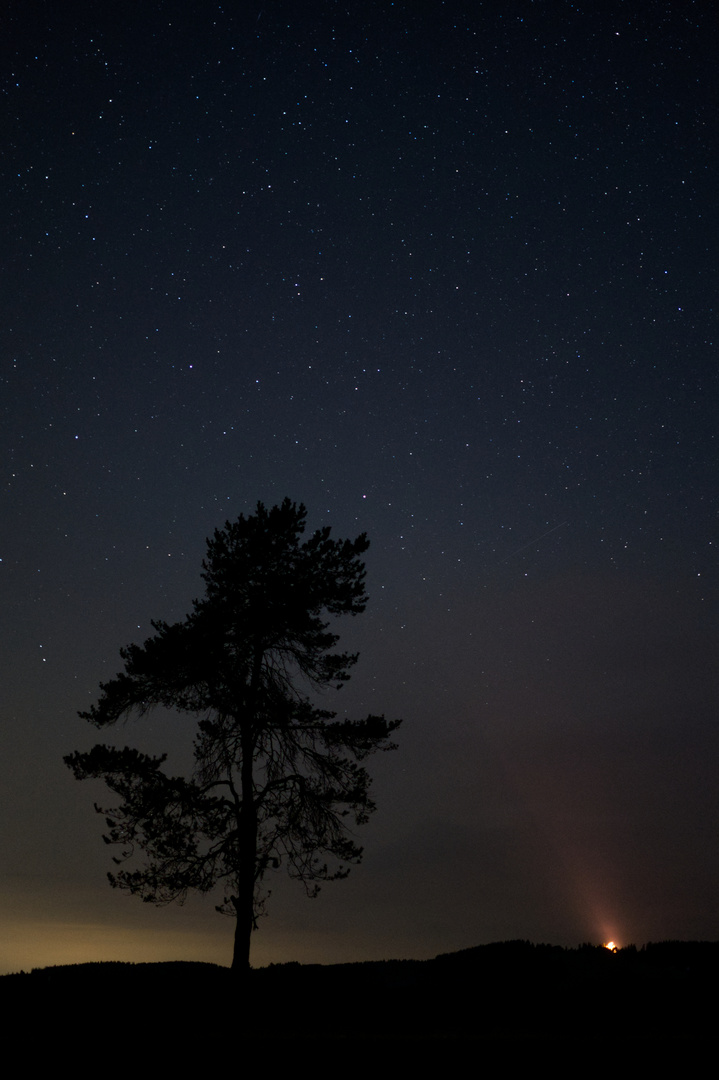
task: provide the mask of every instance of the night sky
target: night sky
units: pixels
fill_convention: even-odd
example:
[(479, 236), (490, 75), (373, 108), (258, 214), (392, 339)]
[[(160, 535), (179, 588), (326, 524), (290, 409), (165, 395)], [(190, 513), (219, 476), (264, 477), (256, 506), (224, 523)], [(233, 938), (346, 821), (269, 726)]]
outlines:
[[(2, 615), (0, 971), (98, 959), (230, 961), (232, 926), (207, 899), (158, 910), (107, 886), (110, 857), (92, 801), (113, 803), (102, 784), (75, 782), (61, 755), (93, 746), (99, 734), (76, 716), (120, 668), (119, 647), (149, 637), (151, 619), (180, 620), (200, 593), (205, 538), (228, 520), (288, 497), (307, 506), (309, 530), (329, 524), (337, 537), (369, 533), (367, 613), (336, 628), (361, 657), (350, 684), (324, 704), (356, 718), (373, 711), (404, 718), (397, 751), (371, 760), (378, 811), (363, 833), (365, 862), (313, 901), (280, 875), (252, 949), (254, 964), (420, 957), (511, 937), (556, 943), (719, 938), (716, 536), (717, 40), (714, 6), (703, 2), (336, 2), (63, 4), (25, 0), (4, 5), (0, 233), (2, 509), (0, 540)], [(109, 734), (187, 767), (191, 720), (158, 715)]]

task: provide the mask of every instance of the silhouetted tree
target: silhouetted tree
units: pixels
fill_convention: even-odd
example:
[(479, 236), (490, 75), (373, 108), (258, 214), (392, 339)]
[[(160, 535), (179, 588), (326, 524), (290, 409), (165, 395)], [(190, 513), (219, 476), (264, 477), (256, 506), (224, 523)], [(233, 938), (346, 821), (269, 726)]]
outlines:
[(106, 842), (121, 847), (119, 866), (141, 848), (147, 858), (140, 868), (107, 875), (111, 883), (154, 903), (183, 902), (190, 890), (205, 892), (224, 885), (225, 900), (217, 910), (236, 917), (233, 969), (248, 968), (251, 933), (266, 896), (261, 888), (266, 872), (283, 864), (315, 896), (320, 882), (344, 877), (363, 854), (347, 831), (347, 823), (363, 824), (375, 807), (368, 794), (370, 779), (360, 762), (378, 749), (394, 749), (389, 737), (401, 722), (370, 715), (361, 721), (335, 721), (335, 713), (317, 707), (307, 693), (345, 683), (358, 656), (333, 651), (339, 639), (325, 617), (361, 613), (366, 605), (364, 554), (369, 545), (364, 533), (355, 540), (333, 540), (325, 527), (301, 543), (307, 510), (287, 500), (267, 511), (259, 502), (256, 513), (214, 532), (203, 564), (205, 593), (184, 621), (172, 625), (153, 621), (154, 637), (120, 651), (126, 669), (101, 687), (99, 703), (80, 715), (100, 729), (134, 713), (141, 717), (157, 705), (198, 716), (191, 778), (169, 777), (161, 768), (166, 758), (102, 745), (64, 758), (78, 779), (100, 778), (123, 800), (117, 809), (96, 808), (107, 820)]

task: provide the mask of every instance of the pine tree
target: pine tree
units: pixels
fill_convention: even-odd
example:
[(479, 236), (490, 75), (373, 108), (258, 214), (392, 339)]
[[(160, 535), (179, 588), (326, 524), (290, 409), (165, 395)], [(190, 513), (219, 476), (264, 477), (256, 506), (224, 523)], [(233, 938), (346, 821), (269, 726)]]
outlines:
[[(152, 622), (156, 634), (144, 643), (121, 650), (125, 670), (103, 685), (98, 703), (81, 716), (100, 729), (160, 706), (197, 716), (193, 774), (188, 778), (167, 776), (162, 767), (166, 758), (102, 745), (64, 758), (77, 778), (101, 778), (122, 800), (116, 809), (95, 808), (107, 821), (106, 842), (120, 847), (117, 874), (109, 874), (110, 883), (156, 904), (183, 902), (189, 892), (224, 888), (224, 901), (217, 909), (236, 918), (233, 969), (249, 968), (250, 940), (266, 896), (262, 886), (267, 872), (283, 865), (315, 896), (321, 882), (344, 877), (363, 854), (347, 827), (364, 823), (375, 808), (369, 796), (370, 777), (361, 763), (375, 751), (395, 748), (389, 737), (401, 722), (370, 715), (362, 721), (336, 721), (334, 712), (316, 706), (317, 691), (344, 685), (358, 656), (334, 651), (339, 639), (327, 617), (363, 613), (367, 602), (363, 556), (369, 545), (364, 533), (355, 540), (334, 540), (327, 526), (304, 541), (306, 509), (287, 500), (268, 511), (260, 502), (255, 513), (214, 532), (203, 565), (205, 593), (182, 623)], [(124, 866), (140, 849), (145, 863), (133, 870)]]

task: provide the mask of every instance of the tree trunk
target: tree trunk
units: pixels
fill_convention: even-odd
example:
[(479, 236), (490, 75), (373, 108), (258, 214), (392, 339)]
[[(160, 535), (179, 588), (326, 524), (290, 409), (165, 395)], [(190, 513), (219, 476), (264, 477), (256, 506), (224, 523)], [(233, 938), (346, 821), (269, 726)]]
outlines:
[(244, 725), (241, 731), (242, 760), (241, 765), (241, 803), (238, 825), (238, 842), (237, 895), (233, 900), (237, 916), (234, 943), (232, 970), (238, 972), (250, 971), (250, 941), (255, 922), (254, 902), (258, 823), (254, 795), (254, 747), (248, 725)]
[(236, 913), (237, 911), (234, 939), (233, 955), (231, 970), (239, 975), (250, 971), (250, 944), (252, 928), (252, 918), (248, 927), (246, 917), (238, 898), (235, 903)]
[(238, 894), (234, 901), (237, 918), (235, 931), (232, 970), (238, 973), (250, 971), (250, 942), (255, 923), (254, 899), (257, 862), (258, 823), (254, 786), (254, 764), (255, 744), (254, 725), (256, 705), (261, 679), (263, 655), (262, 640), (255, 641), (250, 687), (242, 717), (239, 722), (241, 755), (240, 778), (240, 793), (241, 801), (238, 823), (238, 855), (237, 878)]
[(253, 800), (250, 793), (249, 798), (243, 798), (243, 802), (240, 821), (238, 853), (239, 859), (237, 886), (238, 894), (234, 901), (237, 919), (235, 931), (232, 970), (238, 972), (250, 971), (250, 948), (251, 936), (254, 925), (254, 900), (257, 833), (257, 821)]
[(250, 967), (250, 948), (251, 936), (254, 926), (254, 900), (257, 833), (257, 822), (252, 798), (248, 805), (244, 804), (241, 816), (239, 845), (238, 890), (238, 894), (234, 899), (236, 915), (232, 970), (237, 972), (248, 971)]

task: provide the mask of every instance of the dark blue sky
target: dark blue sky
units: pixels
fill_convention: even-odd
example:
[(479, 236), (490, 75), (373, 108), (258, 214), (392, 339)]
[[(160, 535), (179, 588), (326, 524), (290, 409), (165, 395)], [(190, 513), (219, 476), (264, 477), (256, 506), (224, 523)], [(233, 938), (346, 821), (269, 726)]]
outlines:
[[(311, 904), (280, 881), (255, 945), (255, 962), (425, 955), (511, 936), (558, 942), (717, 937), (716, 529), (716, 24), (706, 4), (410, 3), (220, 5), (173, 1), (105, 10), (88, 4), (11, 3), (4, 38), (1, 246), (3, 684), (3, 885), (0, 914), (10, 945), (3, 969), (78, 959), (163, 955), (228, 960), (231, 926), (205, 905), (158, 913), (105, 886), (108, 858), (89, 785), (75, 784), (61, 755), (95, 741), (76, 716), (120, 665), (119, 647), (149, 635), (151, 618), (182, 618), (199, 589), (205, 537), (227, 519), (288, 497), (307, 504), (310, 529), (330, 523), (338, 536), (369, 533), (369, 611), (346, 629), (362, 660), (335, 707), (405, 717), (400, 750), (376, 764), (378, 813), (366, 831), (366, 863)], [(188, 732), (160, 719), (126, 737), (181, 756)]]

